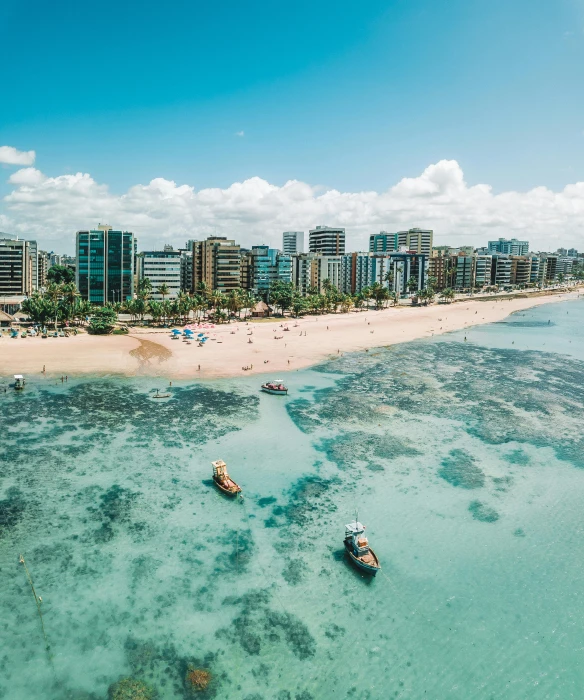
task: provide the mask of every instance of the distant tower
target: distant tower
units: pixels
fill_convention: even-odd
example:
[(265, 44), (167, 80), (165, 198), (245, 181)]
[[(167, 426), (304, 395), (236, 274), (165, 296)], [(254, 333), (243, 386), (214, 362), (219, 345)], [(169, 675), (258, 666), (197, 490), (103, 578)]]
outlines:
[(286, 255), (293, 255), (305, 252), (304, 251), (304, 231), (289, 231), (287, 232), (283, 232), (283, 241), (282, 252)]

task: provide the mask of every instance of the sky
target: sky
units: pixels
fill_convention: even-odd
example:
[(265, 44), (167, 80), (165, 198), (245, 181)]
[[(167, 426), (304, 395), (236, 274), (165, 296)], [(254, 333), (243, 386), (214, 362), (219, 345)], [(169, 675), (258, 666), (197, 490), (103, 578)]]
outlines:
[(275, 3), (261, 1), (209, 3), (196, 0), (86, 3), (5, 0), (0, 6), (0, 232), (37, 239), (43, 249), (74, 253), (75, 231), (105, 223), (135, 232), (142, 250), (216, 234), (236, 238), (243, 246), (264, 243), (279, 247), (283, 230), (308, 230), (318, 225), (345, 226), (349, 250), (366, 250), (369, 234), (419, 226), (435, 229), (435, 244), (482, 245), (490, 238), (510, 235), (530, 240), (533, 251), (584, 245), (584, 0), (388, 0)]

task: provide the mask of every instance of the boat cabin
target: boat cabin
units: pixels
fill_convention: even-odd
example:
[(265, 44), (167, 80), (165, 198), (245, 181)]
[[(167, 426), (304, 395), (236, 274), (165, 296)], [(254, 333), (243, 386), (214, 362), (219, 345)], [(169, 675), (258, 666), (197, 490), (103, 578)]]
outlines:
[(213, 476), (217, 478), (218, 480), (223, 481), (229, 478), (227, 471), (227, 467), (226, 463), (222, 460), (219, 460), (212, 462), (213, 470)]
[(349, 540), (352, 545), (354, 553), (357, 557), (361, 557), (365, 555), (369, 552), (369, 545), (367, 537), (364, 534), (365, 526), (355, 520), (354, 522), (350, 523), (345, 526), (345, 540)]

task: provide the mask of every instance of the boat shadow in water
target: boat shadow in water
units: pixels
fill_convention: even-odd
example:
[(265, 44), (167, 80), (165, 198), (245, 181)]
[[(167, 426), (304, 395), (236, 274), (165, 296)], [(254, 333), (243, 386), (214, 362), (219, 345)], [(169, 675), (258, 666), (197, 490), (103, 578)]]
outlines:
[(345, 569), (352, 574), (353, 578), (357, 579), (367, 586), (373, 584), (375, 579), (375, 575), (368, 573), (357, 568), (350, 560), (345, 548), (332, 551), (332, 555), (335, 561), (342, 565), (344, 569)]

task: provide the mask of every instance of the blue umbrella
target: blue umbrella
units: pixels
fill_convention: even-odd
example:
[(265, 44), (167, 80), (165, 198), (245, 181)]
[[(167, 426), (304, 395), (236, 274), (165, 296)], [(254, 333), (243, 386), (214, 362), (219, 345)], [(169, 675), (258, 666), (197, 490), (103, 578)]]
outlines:
[(181, 333), (181, 331), (177, 329), (173, 329), (172, 332), (175, 335), (180, 335)]

